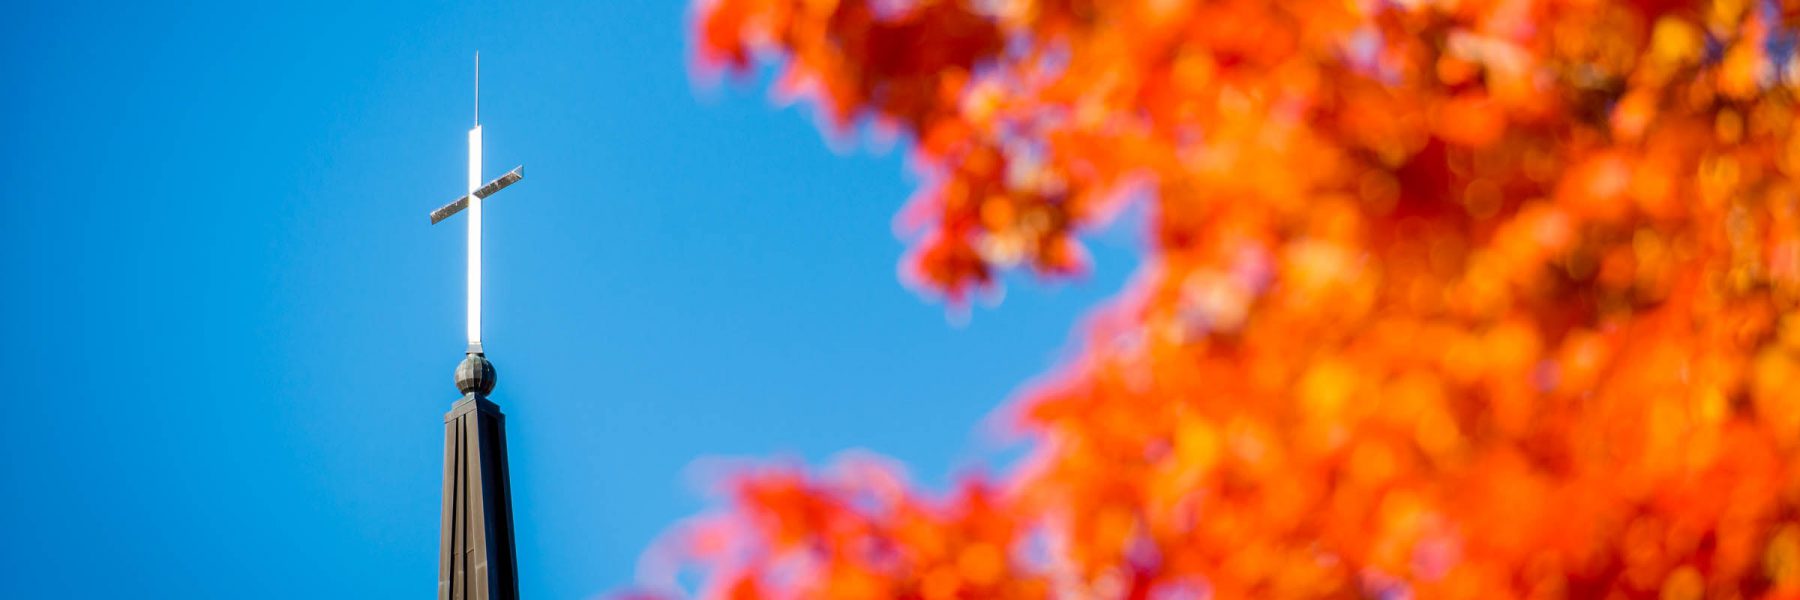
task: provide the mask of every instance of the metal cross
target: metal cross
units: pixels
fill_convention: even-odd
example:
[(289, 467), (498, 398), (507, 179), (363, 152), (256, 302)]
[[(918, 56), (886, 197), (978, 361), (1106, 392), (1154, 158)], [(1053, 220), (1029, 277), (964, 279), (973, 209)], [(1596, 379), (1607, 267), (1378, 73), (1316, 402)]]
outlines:
[(480, 183), (482, 144), (481, 127), (479, 123), (479, 56), (477, 52), (476, 59), (476, 102), (475, 125), (469, 132), (468, 193), (430, 213), (431, 224), (435, 224), (467, 208), (469, 212), (467, 242), (468, 263), (467, 280), (467, 322), (468, 354), (483, 354), (481, 343), (481, 236), (483, 199), (522, 179), (522, 165), (495, 179), (484, 184)]

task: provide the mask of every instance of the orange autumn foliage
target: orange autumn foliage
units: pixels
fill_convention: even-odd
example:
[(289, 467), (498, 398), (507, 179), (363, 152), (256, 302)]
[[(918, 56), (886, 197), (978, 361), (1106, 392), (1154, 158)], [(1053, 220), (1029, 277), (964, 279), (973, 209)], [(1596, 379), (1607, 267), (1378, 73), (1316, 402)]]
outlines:
[(713, 598), (1800, 598), (1800, 106), (1800, 0), (1440, 0), (708, 0), (696, 9), (698, 68), (744, 72), (760, 59), (780, 65), (780, 90), (811, 98), (837, 128), (870, 122), (905, 134), (928, 181), (903, 214), (918, 236), (906, 270), (914, 281), (959, 303), (1010, 267), (1060, 275), (1083, 268), (1080, 234), (1132, 202), (1147, 205), (1148, 245), (1139, 277), (1082, 330), (1083, 351), (1012, 407), (1033, 445), (1024, 464), (992, 482), (970, 481), (944, 498), (915, 491), (879, 463), (862, 460), (822, 474), (774, 467), (739, 475), (726, 509), (677, 528), (669, 538)]

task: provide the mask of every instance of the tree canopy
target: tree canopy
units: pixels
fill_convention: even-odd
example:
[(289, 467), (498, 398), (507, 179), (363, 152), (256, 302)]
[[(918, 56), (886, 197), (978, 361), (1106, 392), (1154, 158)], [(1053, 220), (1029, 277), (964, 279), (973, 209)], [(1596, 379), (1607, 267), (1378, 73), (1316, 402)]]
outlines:
[(814, 101), (835, 129), (870, 124), (902, 133), (925, 180), (900, 217), (914, 239), (903, 272), (910, 281), (959, 304), (1012, 268), (1059, 276), (1084, 269), (1081, 235), (1136, 202), (1149, 214), (1141, 272), (1078, 331), (1083, 350), (1009, 407), (1031, 447), (1021, 466), (937, 496), (919, 491), (877, 461), (854, 461), (820, 472), (774, 467), (738, 474), (724, 507), (674, 528), (669, 544), (703, 580), (701, 595), (726, 598), (1655, 597), (1800, 598), (1800, 189), (1798, 0), (1547, 0), (710, 0), (695, 7), (696, 69), (733, 73), (776, 64), (777, 92)]

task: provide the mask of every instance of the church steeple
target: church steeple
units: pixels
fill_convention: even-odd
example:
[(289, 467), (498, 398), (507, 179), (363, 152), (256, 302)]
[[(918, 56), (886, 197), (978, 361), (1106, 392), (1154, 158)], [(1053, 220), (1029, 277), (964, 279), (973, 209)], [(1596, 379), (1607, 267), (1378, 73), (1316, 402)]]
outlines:
[(464, 395), (445, 416), (445, 447), (438, 600), (516, 600), (519, 596), (504, 421), (500, 408), (486, 397), (497, 383), (497, 372), (483, 354), (470, 352), (455, 370), (455, 382)]
[(481, 233), (483, 200), (522, 178), (522, 166), (484, 185), (481, 181), (481, 127), (478, 120), (479, 94), (479, 58), (477, 54), (477, 122), (469, 132), (468, 194), (430, 213), (433, 225), (467, 208), (468, 215), (467, 354), (455, 371), (455, 383), (463, 396), (445, 416), (445, 445), (438, 600), (517, 600), (518, 586), (504, 420), (499, 407), (487, 398), (497, 383), (497, 372), (484, 355), (481, 334)]

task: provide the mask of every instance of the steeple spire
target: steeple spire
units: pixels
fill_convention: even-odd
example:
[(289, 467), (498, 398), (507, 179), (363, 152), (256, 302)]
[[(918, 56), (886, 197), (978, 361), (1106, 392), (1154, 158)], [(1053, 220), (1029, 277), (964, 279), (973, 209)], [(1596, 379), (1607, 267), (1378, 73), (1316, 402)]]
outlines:
[(481, 127), (479, 123), (479, 58), (476, 54), (475, 124), (469, 133), (469, 154), (468, 194), (431, 213), (433, 224), (467, 208), (469, 213), (468, 244), (468, 349), (455, 371), (455, 383), (462, 396), (444, 417), (445, 445), (440, 541), (439, 600), (518, 600), (518, 588), (504, 415), (488, 397), (497, 384), (497, 373), (481, 346), (481, 201), (522, 178), (522, 166), (486, 184), (480, 184), (481, 158)]
[(487, 397), (498, 380), (492, 364), (482, 355), (471, 353), (457, 366), (455, 381), (463, 396), (445, 416), (445, 450), (440, 542), (439, 600), (517, 600), (518, 578), (513, 526), (504, 414)]

